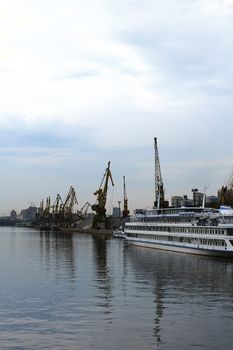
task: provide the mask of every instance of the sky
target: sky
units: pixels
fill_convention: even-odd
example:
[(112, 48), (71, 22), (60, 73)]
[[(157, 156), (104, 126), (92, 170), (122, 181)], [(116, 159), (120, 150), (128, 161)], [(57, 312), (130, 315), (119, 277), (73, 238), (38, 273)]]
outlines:
[(122, 177), (126, 176), (126, 187), (130, 211), (138, 207), (152, 207), (154, 198), (154, 136), (158, 139), (159, 156), (166, 197), (186, 194), (191, 198), (191, 189), (195, 187), (202, 191), (207, 185), (207, 195), (216, 195), (218, 189), (229, 181), (233, 170), (233, 84), (233, 0), (4, 0), (0, 0), (0, 159), (1, 163), (0, 182), (0, 215), (8, 215), (12, 209), (19, 211), (33, 204), (37, 206), (50, 195), (52, 203), (58, 192), (64, 200), (71, 185), (75, 188), (80, 208), (88, 201), (93, 204), (96, 199), (92, 193), (98, 189), (109, 160), (115, 186), (108, 185), (108, 210), (123, 202), (123, 190)]

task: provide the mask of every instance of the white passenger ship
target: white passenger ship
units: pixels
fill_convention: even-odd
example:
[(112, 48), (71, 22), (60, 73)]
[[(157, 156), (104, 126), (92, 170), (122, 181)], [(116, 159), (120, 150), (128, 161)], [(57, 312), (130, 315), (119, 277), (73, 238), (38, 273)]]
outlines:
[(135, 211), (129, 222), (125, 223), (125, 230), (126, 240), (130, 243), (135, 245), (166, 250), (196, 254), (226, 257), (233, 257), (233, 208), (224, 206), (219, 209), (206, 208), (186, 207), (159, 209), (139, 209)]

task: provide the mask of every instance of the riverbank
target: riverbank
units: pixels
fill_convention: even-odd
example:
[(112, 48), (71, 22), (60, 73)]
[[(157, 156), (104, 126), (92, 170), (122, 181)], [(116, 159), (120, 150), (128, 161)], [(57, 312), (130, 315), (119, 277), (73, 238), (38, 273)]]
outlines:
[(63, 228), (65, 229), (60, 229), (61, 232), (68, 233), (81, 233), (103, 235), (107, 235), (112, 236), (112, 230), (103, 229), (97, 230), (89, 228), (90, 229), (78, 228)]

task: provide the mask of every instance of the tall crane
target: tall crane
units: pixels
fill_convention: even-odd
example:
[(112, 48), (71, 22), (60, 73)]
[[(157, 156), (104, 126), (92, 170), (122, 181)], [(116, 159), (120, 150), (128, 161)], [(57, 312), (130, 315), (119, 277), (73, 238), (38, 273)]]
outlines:
[(46, 203), (43, 213), (44, 218), (48, 220), (50, 215), (50, 196), (48, 196), (46, 200)]
[(52, 207), (53, 220), (53, 224), (56, 226), (62, 225), (61, 224), (63, 220), (62, 210), (63, 208), (63, 202), (61, 197), (58, 193), (55, 200), (55, 201)]
[(53, 215), (56, 215), (60, 213), (63, 205), (63, 202), (61, 197), (58, 193), (55, 200), (55, 201), (52, 207), (52, 211)]
[(162, 177), (161, 172), (159, 157), (157, 143), (157, 138), (154, 138), (154, 142), (155, 162), (155, 195), (154, 208), (158, 209), (163, 208), (168, 206), (168, 202), (164, 200), (164, 190)]
[(42, 198), (42, 202), (41, 200), (37, 213), (36, 214), (35, 220), (36, 218), (37, 225), (39, 225), (43, 219), (44, 205), (44, 201)]
[(85, 219), (85, 218), (87, 214), (88, 208), (92, 207), (90, 206), (92, 205), (88, 202), (87, 201), (79, 211), (78, 209), (77, 215), (78, 213), (78, 218), (81, 219)]
[(62, 214), (64, 222), (65, 225), (68, 226), (73, 223), (73, 208), (75, 204), (78, 204), (78, 201), (77, 201), (75, 189), (71, 186), (65, 201), (63, 205), (62, 206)]
[(36, 218), (37, 223), (40, 227), (40, 228), (45, 230), (50, 229), (51, 219), (52, 215), (50, 212), (51, 207), (50, 206), (50, 197), (49, 195), (46, 199), (45, 206), (43, 200), (41, 201), (40, 206), (37, 213)]
[(107, 199), (108, 183), (110, 179), (112, 186), (114, 186), (114, 181), (113, 183), (112, 175), (110, 169), (110, 161), (109, 161), (102, 180), (98, 190), (93, 193), (98, 197), (95, 204), (91, 206), (91, 208), (95, 213), (94, 219), (93, 222), (93, 228), (95, 229), (99, 228), (99, 223), (103, 223), (105, 224), (105, 228), (109, 228), (109, 223), (106, 217), (106, 207), (105, 209)]
[(122, 217), (124, 218), (129, 216), (128, 203), (127, 193), (126, 191), (125, 176), (123, 176), (123, 206)]
[(221, 187), (220, 194), (219, 193), (220, 201), (220, 205), (222, 204), (229, 205), (233, 206), (233, 172), (227, 182), (227, 185)]

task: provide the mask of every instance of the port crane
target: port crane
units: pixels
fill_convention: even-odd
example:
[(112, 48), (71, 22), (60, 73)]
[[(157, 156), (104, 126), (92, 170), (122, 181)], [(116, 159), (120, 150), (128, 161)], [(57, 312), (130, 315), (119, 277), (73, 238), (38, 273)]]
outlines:
[(220, 194), (220, 205), (222, 204), (229, 205), (233, 205), (233, 173), (232, 173), (227, 183), (227, 185), (221, 187)]
[(43, 213), (44, 218), (47, 218), (45, 219), (49, 218), (50, 210), (50, 196), (48, 196), (46, 200), (46, 203)]
[(155, 195), (154, 208), (158, 209), (162, 208), (166, 208), (168, 205), (168, 203), (169, 202), (165, 201), (165, 197), (163, 183), (160, 165), (158, 150), (157, 142), (157, 138), (154, 138), (154, 142), (155, 162)]
[(62, 222), (62, 215), (63, 201), (60, 195), (61, 194), (57, 194), (54, 204), (52, 206), (52, 210), (53, 222), (55, 226), (60, 225)]
[(74, 221), (74, 212), (73, 214), (74, 205), (78, 203), (74, 187), (71, 186), (64, 202), (58, 193), (55, 200), (51, 206), (50, 201), (51, 203), (50, 196), (46, 198), (45, 205), (43, 200), (42, 200), (39, 207), (37, 217), (37, 224), (42, 228), (47, 230), (55, 227), (59, 228), (60, 227), (69, 227)]
[(45, 205), (43, 199), (40, 203), (40, 207), (38, 208), (38, 212), (36, 215), (36, 221), (38, 225), (41, 225), (39, 226), (44, 228), (42, 229), (46, 229), (50, 226), (51, 218), (52, 220), (52, 215), (50, 212), (50, 196), (49, 196), (46, 198)]
[(125, 176), (123, 176), (123, 205), (122, 218), (124, 218), (129, 216), (128, 203), (127, 193), (126, 191)]
[(50, 207), (50, 196), (49, 196), (46, 198), (45, 207), (44, 206), (43, 199), (41, 203), (40, 214), (40, 220), (44, 223), (49, 224), (51, 218)]
[(104, 228), (110, 228), (110, 223), (106, 216), (106, 207), (105, 209), (107, 199), (108, 183), (110, 179), (112, 186), (114, 186), (114, 184), (110, 168), (110, 161), (109, 161), (102, 180), (98, 190), (94, 192), (94, 195), (98, 197), (95, 204), (91, 206), (91, 208), (95, 213), (92, 226), (95, 230), (96, 229), (100, 228), (102, 222), (103, 224), (104, 222)]
[(40, 223), (43, 219), (44, 204), (44, 200), (42, 198), (42, 202), (41, 200), (38, 210), (38, 211), (35, 218), (37, 223)]
[(53, 215), (56, 215), (60, 213), (63, 205), (63, 202), (61, 197), (58, 193), (55, 200), (55, 201), (52, 207), (52, 211)]
[(73, 222), (73, 208), (75, 204), (78, 204), (75, 189), (71, 186), (68, 193), (67, 197), (62, 206), (61, 212), (62, 222), (63, 220), (63, 225), (68, 226), (70, 226)]
[(44, 201), (42, 198), (42, 202), (41, 200), (40, 205), (38, 209), (38, 216), (41, 217), (43, 216), (44, 206)]
[(77, 213), (79, 218), (84, 219), (86, 217), (88, 209), (92, 206), (91, 205), (89, 202), (86, 202), (83, 206)]

